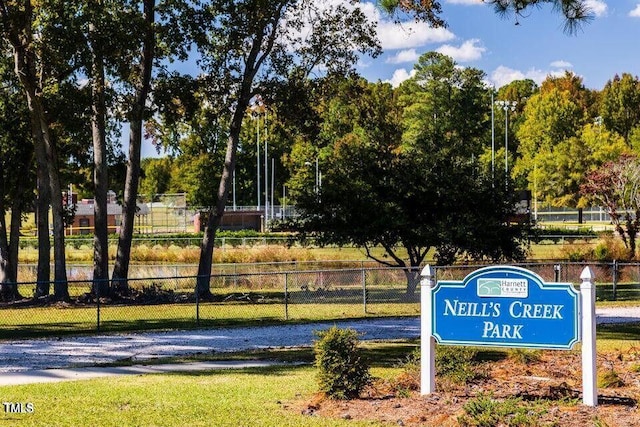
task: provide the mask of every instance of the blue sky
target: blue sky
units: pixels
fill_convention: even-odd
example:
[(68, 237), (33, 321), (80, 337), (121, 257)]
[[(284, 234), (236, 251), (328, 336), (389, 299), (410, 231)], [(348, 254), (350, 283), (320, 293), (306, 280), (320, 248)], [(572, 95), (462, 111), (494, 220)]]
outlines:
[(479, 0), (441, 0), (444, 18), (448, 24), (447, 29), (435, 29), (409, 21), (401, 25), (395, 25), (371, 4), (365, 6), (366, 14), (378, 23), (378, 33), (385, 53), (375, 60), (363, 58), (358, 67), (359, 72), (372, 81), (381, 80), (397, 84), (408, 76), (419, 55), (428, 51), (435, 50), (452, 56), (460, 65), (478, 68), (487, 73), (487, 81), (498, 87), (517, 79), (530, 78), (539, 83), (548, 75), (563, 74), (567, 69), (582, 77), (586, 86), (593, 89), (600, 89), (616, 74), (626, 72), (636, 75), (640, 74), (640, 0), (588, 0), (594, 19), (584, 25), (576, 35), (569, 35), (563, 32), (563, 22), (559, 14), (553, 12), (550, 5), (531, 9), (524, 18), (519, 18), (517, 22), (513, 16), (505, 19), (496, 14), (491, 6)]

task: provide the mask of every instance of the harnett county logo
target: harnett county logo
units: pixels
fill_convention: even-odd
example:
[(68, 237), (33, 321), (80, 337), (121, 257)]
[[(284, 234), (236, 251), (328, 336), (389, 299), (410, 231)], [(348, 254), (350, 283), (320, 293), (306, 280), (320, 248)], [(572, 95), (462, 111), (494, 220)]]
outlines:
[(525, 279), (492, 279), (488, 278), (484, 279), (480, 278), (477, 281), (477, 294), (479, 297), (528, 298), (528, 281)]

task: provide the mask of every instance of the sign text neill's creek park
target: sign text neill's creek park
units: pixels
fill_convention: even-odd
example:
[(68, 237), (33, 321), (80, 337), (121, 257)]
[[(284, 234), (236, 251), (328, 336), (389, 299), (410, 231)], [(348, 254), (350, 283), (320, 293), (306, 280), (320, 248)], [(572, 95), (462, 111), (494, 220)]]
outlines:
[(432, 333), (439, 344), (478, 345), (556, 349), (570, 349), (580, 340), (579, 303), (579, 294), (570, 283), (546, 283), (534, 273), (518, 267), (499, 266), (480, 269), (470, 274), (462, 281), (439, 281), (433, 290), (432, 305)]

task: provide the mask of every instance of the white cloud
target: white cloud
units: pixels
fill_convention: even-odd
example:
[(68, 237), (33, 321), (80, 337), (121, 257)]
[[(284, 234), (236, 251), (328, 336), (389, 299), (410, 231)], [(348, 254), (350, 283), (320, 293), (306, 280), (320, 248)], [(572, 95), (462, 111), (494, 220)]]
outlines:
[(629, 12), (628, 16), (633, 17), (640, 18), (640, 4), (638, 4), (633, 10)]
[(562, 60), (558, 60), (551, 63), (550, 66), (554, 68), (561, 68), (563, 69), (572, 68), (573, 66), (570, 62)]
[(530, 79), (537, 83), (539, 85), (549, 76), (563, 76), (563, 70), (544, 71), (539, 69), (532, 68), (525, 72), (504, 66), (500, 66), (491, 73), (490, 78), (491, 83), (498, 88), (510, 83), (515, 80)]
[(416, 70), (412, 70), (408, 73), (406, 69), (396, 69), (393, 74), (392, 78), (390, 80), (386, 80), (385, 83), (389, 83), (395, 88), (399, 86), (403, 82), (408, 79), (412, 77), (416, 74)]
[(383, 17), (380, 11), (374, 2), (361, 2), (359, 6), (367, 18), (372, 22), (376, 23), (378, 37), (384, 50), (408, 49), (423, 46), (430, 43), (443, 43), (451, 40), (455, 38), (454, 34), (446, 28), (433, 28), (423, 22), (408, 21), (400, 23), (397, 23)]
[(384, 50), (393, 50), (420, 47), (430, 43), (440, 43), (449, 41), (455, 38), (454, 34), (447, 29), (443, 28), (431, 28), (426, 23), (418, 22), (407, 22), (399, 24), (387, 21), (378, 21), (378, 37)]
[(400, 51), (394, 56), (387, 59), (386, 62), (391, 64), (410, 63), (416, 62), (418, 60), (419, 56), (415, 49), (409, 49)]
[(606, 16), (608, 6), (607, 5), (603, 0), (586, 0), (585, 3), (586, 5), (596, 17)]
[(482, 55), (487, 49), (478, 45), (481, 41), (478, 39), (471, 39), (466, 41), (460, 46), (458, 47), (450, 45), (444, 45), (437, 49), (436, 51), (445, 55), (449, 56), (458, 62), (467, 62), (480, 59)]

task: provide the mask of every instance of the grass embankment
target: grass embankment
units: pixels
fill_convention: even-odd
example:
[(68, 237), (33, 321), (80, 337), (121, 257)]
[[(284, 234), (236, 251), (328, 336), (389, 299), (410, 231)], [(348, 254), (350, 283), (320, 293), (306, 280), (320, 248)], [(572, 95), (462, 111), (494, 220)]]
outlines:
[[(33, 403), (33, 413), (0, 414), (0, 425), (13, 426), (68, 426), (89, 425), (112, 426), (326, 426), (397, 425), (393, 420), (388, 423), (359, 421), (346, 419), (330, 419), (302, 414), (301, 410), (313, 397), (317, 390), (315, 370), (307, 365), (290, 366), (255, 369), (119, 377), (85, 381), (0, 387), (3, 402)], [(368, 343), (363, 345), (365, 358), (371, 362), (373, 376), (385, 378), (397, 378), (403, 371), (398, 366), (417, 346), (417, 342), (396, 342), (392, 343)], [(639, 343), (640, 328), (639, 324), (598, 328), (598, 351), (626, 351)], [(200, 355), (196, 357), (166, 360), (167, 362), (221, 359), (263, 359), (310, 362), (314, 359), (311, 349), (282, 349), (271, 351), (266, 350), (232, 355)], [(506, 359), (509, 355), (507, 350), (495, 349), (480, 349), (478, 358), (490, 361)]]

